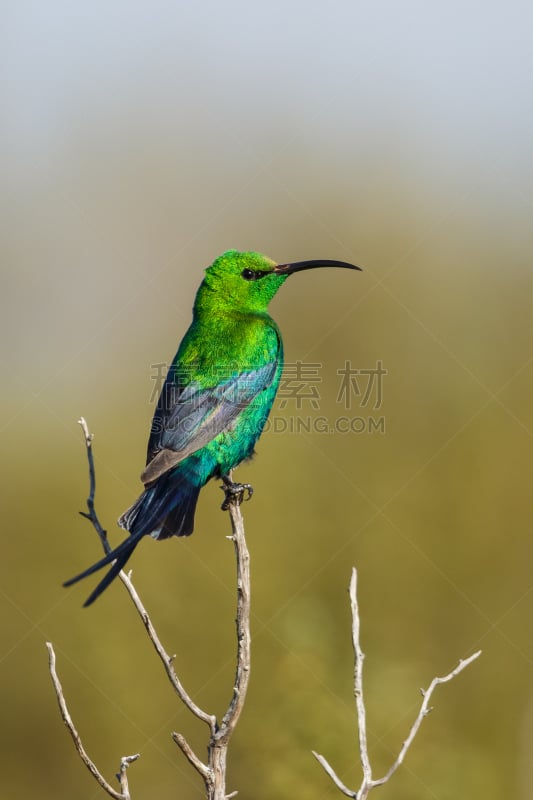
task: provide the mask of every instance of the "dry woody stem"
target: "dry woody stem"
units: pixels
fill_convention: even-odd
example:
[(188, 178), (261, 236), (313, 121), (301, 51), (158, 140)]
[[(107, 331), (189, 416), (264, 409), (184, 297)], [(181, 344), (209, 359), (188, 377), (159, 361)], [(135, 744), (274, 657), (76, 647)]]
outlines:
[(64, 697), (63, 690), (56, 671), (56, 657), (52, 643), (46, 642), (49, 656), (49, 669), (60, 710), (61, 716), (70, 734), (80, 758), (103, 789), (116, 800), (130, 800), (130, 796), (126, 770), (130, 763), (138, 759), (140, 754), (122, 757), (118, 775), (121, 791), (116, 791), (105, 779), (87, 753), (82, 743), (81, 738), (73, 722)]
[(450, 681), (481, 655), (481, 651), (476, 652), (464, 660), (460, 660), (457, 666), (449, 673), (443, 677), (435, 677), (426, 690), (421, 690), (423, 700), (417, 716), (395, 760), (386, 774), (378, 779), (373, 779), (367, 743), (366, 713), (363, 690), (363, 668), (364, 654), (360, 645), (360, 620), (357, 596), (357, 571), (353, 567), (350, 585), (350, 598), (352, 614), (352, 638), (354, 653), (354, 693), (356, 705), (359, 735), (359, 755), (363, 773), (362, 781), (358, 790), (352, 790), (343, 783), (325, 757), (313, 751), (313, 754), (337, 787), (344, 795), (355, 800), (366, 800), (371, 790), (388, 782), (401, 764), (424, 719), (432, 709), (428, 704), (437, 685)]
[[(131, 573), (120, 572), (120, 578), (126, 588), (174, 690), (180, 699), (193, 715), (209, 727), (209, 735), (206, 764), (199, 758), (182, 734), (174, 732), (171, 737), (189, 762), (203, 778), (208, 800), (227, 800), (238, 792), (226, 793), (226, 766), (228, 745), (243, 709), (250, 677), (250, 558), (246, 543), (244, 525), (238, 497), (227, 496), (226, 502), (230, 517), (232, 533), (228, 538), (233, 542), (237, 567), (237, 660), (235, 681), (230, 702), (221, 721), (198, 706), (183, 686), (174, 668), (175, 656), (171, 656), (163, 646), (148, 613), (131, 580)], [(126, 771), (130, 763), (140, 755), (122, 757), (117, 778), (120, 785), (120, 791), (115, 790), (105, 779), (87, 754), (69, 713), (55, 666), (55, 654), (51, 643), (47, 643), (49, 655), (49, 669), (62, 717), (70, 733), (80, 757), (99, 784), (109, 795), (117, 800), (131, 800)], [(98, 518), (95, 508), (96, 479), (92, 447), (93, 437), (83, 416), (79, 421), (84, 434), (89, 470), (89, 495), (87, 499), (88, 512), (79, 512), (91, 522), (106, 553), (110, 552), (107, 535)]]
[[(171, 738), (203, 780), (208, 800), (228, 800), (238, 792), (226, 793), (226, 769), (228, 744), (244, 707), (250, 675), (250, 558), (246, 542), (244, 524), (240, 506), (240, 497), (227, 493), (223, 508), (229, 511), (232, 533), (228, 538), (233, 542), (237, 568), (237, 614), (236, 619), (237, 649), (235, 681), (228, 707), (220, 722), (216, 716), (207, 712), (198, 706), (182, 685), (174, 667), (175, 656), (171, 656), (163, 646), (148, 613), (131, 580), (131, 573), (120, 572), (120, 577), (144, 626), (174, 691), (193, 716), (208, 726), (207, 761), (200, 759), (182, 734), (174, 731)], [(325, 757), (313, 751), (314, 755), (337, 787), (345, 796), (358, 800), (365, 800), (372, 789), (387, 783), (402, 763), (424, 719), (431, 710), (429, 703), (436, 687), (453, 679), (480, 656), (481, 650), (459, 662), (453, 670), (443, 677), (435, 677), (422, 693), (423, 699), (417, 716), (395, 760), (386, 774), (377, 780), (373, 778), (367, 743), (366, 713), (363, 690), (363, 669), (364, 655), (360, 643), (360, 620), (357, 596), (357, 570), (353, 568), (350, 586), (350, 596), (352, 615), (352, 640), (354, 652), (354, 690), (359, 736), (359, 755), (363, 776), (359, 790), (352, 790), (343, 783)], [(125, 756), (121, 759), (118, 780), (120, 792), (109, 784), (88, 755), (70, 715), (56, 670), (56, 658), (52, 644), (47, 643), (50, 674), (62, 717), (81, 759), (101, 787), (116, 800), (131, 800), (126, 769), (139, 755)], [(89, 495), (87, 499), (87, 512), (79, 512), (91, 522), (106, 553), (110, 551), (107, 535), (98, 518), (95, 508), (96, 479), (92, 447), (93, 437), (85, 421), (82, 417), (79, 421), (84, 434), (89, 470)]]

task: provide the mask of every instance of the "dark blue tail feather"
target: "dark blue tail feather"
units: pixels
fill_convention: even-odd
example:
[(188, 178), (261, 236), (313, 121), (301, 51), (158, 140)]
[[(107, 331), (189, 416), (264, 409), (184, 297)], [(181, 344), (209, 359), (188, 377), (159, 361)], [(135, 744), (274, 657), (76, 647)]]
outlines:
[(146, 489), (130, 508), (125, 511), (118, 521), (120, 526), (132, 534), (141, 536), (149, 534), (158, 539), (168, 538), (173, 535), (180, 536), (187, 536), (192, 534), (194, 526), (194, 516), (199, 493), (201, 486), (196, 485), (180, 474), (175, 475), (169, 473), (160, 478), (154, 485)]
[(84, 604), (85, 607), (92, 604), (122, 570), (139, 542), (144, 536), (150, 534), (157, 539), (163, 539), (172, 536), (188, 536), (193, 532), (195, 510), (201, 486), (197, 486), (179, 474), (168, 473), (160, 478), (153, 486), (147, 488), (131, 507), (119, 518), (119, 525), (130, 532), (130, 536), (99, 561), (62, 585), (69, 586), (90, 575), (111, 563), (115, 562)]

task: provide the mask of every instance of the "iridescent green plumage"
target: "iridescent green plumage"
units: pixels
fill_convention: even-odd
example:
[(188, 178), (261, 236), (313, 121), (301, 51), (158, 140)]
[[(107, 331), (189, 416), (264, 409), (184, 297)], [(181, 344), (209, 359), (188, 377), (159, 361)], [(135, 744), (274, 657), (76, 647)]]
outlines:
[(283, 347), (279, 329), (268, 313), (268, 305), (290, 273), (316, 267), (335, 266), (359, 269), (342, 261), (310, 261), (279, 265), (259, 253), (227, 251), (208, 268), (195, 300), (192, 323), (183, 339), (169, 371), (154, 416), (148, 445), (147, 464), (141, 477), (146, 488), (135, 503), (119, 518), (119, 524), (131, 534), (122, 544), (100, 561), (64, 585), (69, 585), (114, 561), (113, 566), (84, 604), (91, 604), (120, 571), (142, 537), (148, 534), (157, 539), (192, 534), (195, 509), (200, 489), (212, 476), (225, 479), (236, 466), (251, 455), (272, 407), (283, 369)]

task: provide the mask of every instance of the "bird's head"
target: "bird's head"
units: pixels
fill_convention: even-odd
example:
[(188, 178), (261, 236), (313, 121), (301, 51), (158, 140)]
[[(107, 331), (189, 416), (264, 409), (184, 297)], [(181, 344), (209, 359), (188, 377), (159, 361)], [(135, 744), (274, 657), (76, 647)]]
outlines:
[(359, 270), (361, 268), (343, 261), (325, 260), (302, 261), (280, 265), (260, 253), (231, 250), (219, 256), (207, 270), (202, 284), (199, 289), (195, 305), (196, 310), (206, 310), (216, 308), (256, 313), (265, 313), (271, 300), (290, 274), (296, 272), (321, 267), (339, 267)]

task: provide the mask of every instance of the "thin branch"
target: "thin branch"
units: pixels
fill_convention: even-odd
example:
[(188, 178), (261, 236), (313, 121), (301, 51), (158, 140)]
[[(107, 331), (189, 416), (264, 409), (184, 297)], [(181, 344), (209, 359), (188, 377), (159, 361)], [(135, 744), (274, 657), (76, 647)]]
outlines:
[(245, 701), (250, 675), (250, 650), (251, 646), (250, 625), (250, 558), (246, 543), (243, 518), (240, 507), (242, 496), (226, 490), (226, 498), (221, 508), (229, 511), (232, 528), (232, 534), (229, 538), (233, 541), (236, 558), (237, 572), (237, 615), (236, 620), (237, 642), (237, 661), (235, 681), (232, 697), (220, 724), (211, 736), (208, 747), (208, 765), (206, 773), (203, 766), (196, 757), (192, 758), (184, 744), (183, 737), (172, 736), (187, 757), (204, 778), (208, 800), (228, 800), (236, 795), (236, 791), (226, 795), (226, 766), (229, 741), (241, 714)]
[(177, 744), (193, 767), (197, 770), (204, 780), (207, 781), (210, 777), (210, 769), (199, 759), (191, 748), (183, 735), (173, 731), (172, 736), (173, 741)]
[[(126, 588), (144, 625), (150, 640), (162, 662), (167, 676), (180, 699), (193, 715), (209, 726), (208, 765), (200, 760), (181, 733), (173, 733), (172, 737), (193, 767), (197, 770), (204, 780), (209, 800), (227, 800), (237, 793), (225, 794), (226, 762), (228, 743), (242, 711), (248, 687), (250, 671), (250, 558), (246, 543), (243, 518), (240, 508), (241, 496), (228, 493), (223, 508), (229, 510), (232, 529), (231, 539), (234, 544), (237, 566), (237, 665), (233, 694), (227, 710), (219, 725), (215, 715), (210, 715), (199, 707), (185, 690), (175, 671), (173, 664), (175, 656), (170, 656), (163, 646), (147, 612), (131, 580), (131, 573), (120, 572), (119, 576)], [(87, 501), (88, 513), (80, 512), (83, 516), (91, 521), (107, 554), (110, 550), (106, 532), (99, 522), (95, 509), (95, 473), (92, 447), (93, 437), (83, 416), (79, 421), (84, 433), (89, 467), (90, 488)]]
[(95, 510), (95, 502), (96, 480), (93, 453), (92, 446), (94, 435), (89, 431), (87, 423), (84, 417), (81, 417), (78, 422), (82, 428), (84, 434), (89, 470), (89, 495), (87, 499), (87, 503), (88, 513), (80, 511), (80, 515), (91, 521), (99, 537), (106, 555), (112, 550), (107, 537), (107, 532), (100, 523)]
[(246, 542), (244, 524), (239, 499), (228, 500), (228, 507), (232, 528), (231, 540), (233, 541), (237, 567), (237, 615), (236, 620), (237, 642), (237, 665), (233, 695), (216, 735), (217, 742), (227, 744), (241, 714), (244, 705), (250, 677), (251, 651), (250, 617), (251, 607), (250, 557)]
[(186, 691), (178, 677), (173, 665), (175, 656), (169, 655), (163, 646), (156, 631), (148, 613), (141, 600), (131, 580), (131, 573), (119, 572), (119, 574), (147, 631), (148, 636), (161, 660), (166, 673), (174, 689), (183, 703), (197, 718), (208, 725), (213, 736), (217, 729), (216, 717), (205, 712), (195, 703)]
[(481, 650), (463, 660), (449, 673), (443, 677), (435, 677), (426, 690), (421, 690), (423, 699), (419, 712), (401, 748), (398, 756), (391, 766), (388, 772), (380, 779), (372, 779), (372, 772), (368, 752), (366, 732), (366, 715), (363, 691), (363, 665), (364, 655), (360, 646), (360, 621), (357, 597), (357, 570), (353, 568), (350, 584), (350, 597), (352, 613), (352, 636), (355, 666), (354, 673), (354, 692), (356, 704), (359, 733), (359, 744), (360, 758), (363, 770), (363, 779), (360, 787), (357, 791), (349, 789), (340, 779), (325, 757), (313, 751), (315, 757), (341, 792), (354, 800), (365, 800), (372, 789), (386, 783), (392, 776), (403, 762), (407, 752), (418, 732), (423, 720), (431, 711), (429, 704), (432, 695), (437, 685), (449, 682), (481, 655)]
[(315, 751), (311, 751), (313, 755), (318, 761), (340, 791), (348, 797), (357, 799), (358, 793), (348, 788), (337, 775), (334, 770), (325, 758), (325, 757)]
[(126, 756), (121, 759), (120, 769), (117, 777), (120, 783), (124, 800), (131, 800), (129, 790), (127, 775), (127, 770), (130, 764), (137, 760), (140, 756), (140, 754), (130, 756)]
[(130, 763), (138, 759), (140, 754), (123, 757), (121, 760), (120, 771), (118, 776), (122, 792), (118, 792), (107, 782), (85, 750), (78, 732), (72, 720), (64, 697), (63, 690), (56, 671), (56, 657), (52, 643), (46, 642), (49, 656), (49, 669), (60, 710), (61, 716), (73, 740), (76, 749), (80, 757), (99, 784), (109, 795), (117, 800), (130, 800), (126, 770)]
[(366, 722), (366, 714), (363, 690), (363, 670), (364, 654), (360, 645), (360, 618), (357, 597), (357, 572), (354, 567), (350, 583), (350, 596), (352, 615), (352, 641), (354, 653), (354, 693), (358, 719), (359, 745), (364, 784), (372, 781), (372, 772), (368, 752)]
[[(165, 650), (157, 634), (146, 609), (143, 604), (131, 580), (131, 574), (121, 571), (119, 575), (128, 592), (143, 623), (154, 647), (162, 662), (167, 675), (174, 689), (182, 701), (196, 717), (208, 725), (213, 736), (216, 731), (216, 718), (208, 714), (197, 706), (181, 684), (173, 666), (173, 658)], [(111, 551), (106, 532), (99, 521), (95, 508), (96, 479), (92, 446), (94, 436), (89, 430), (86, 420), (82, 416), (79, 421), (84, 434), (89, 470), (89, 495), (87, 499), (87, 505), (89, 513), (78, 512), (91, 522), (101, 541), (106, 553)]]
[(418, 732), (423, 720), (432, 710), (429, 704), (432, 695), (435, 689), (438, 685), (446, 683), (450, 681), (458, 675), (468, 666), (480, 656), (482, 651), (480, 650), (465, 659), (461, 659), (455, 668), (449, 673), (442, 677), (435, 677), (426, 690), (422, 689), (420, 690), (423, 697), (423, 701), (418, 714), (404, 743), (397, 758), (383, 778), (373, 781), (373, 786), (378, 786), (386, 783), (402, 763), (409, 748)]

